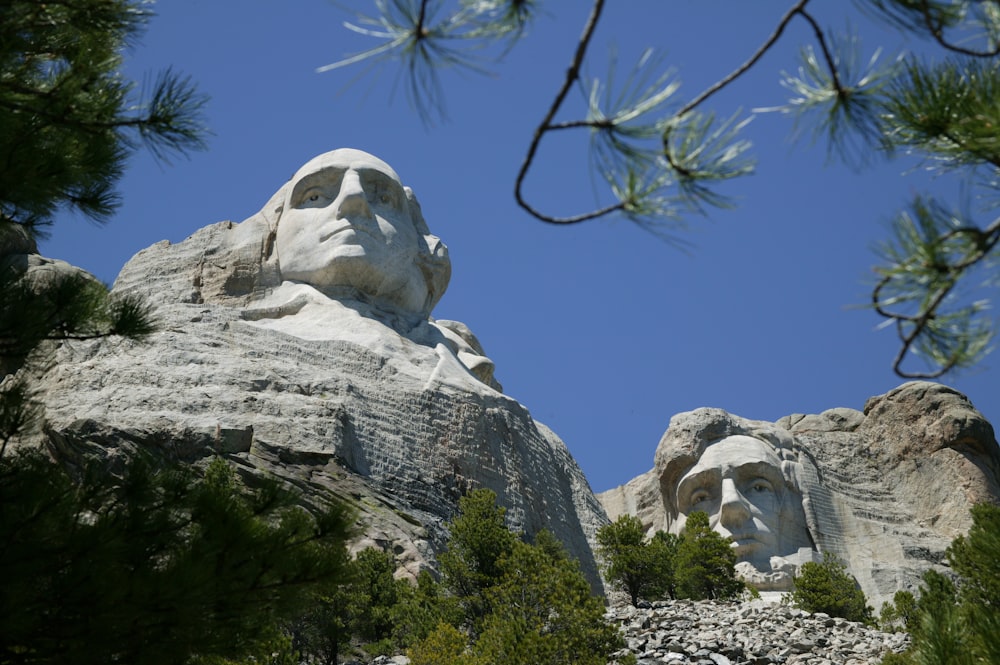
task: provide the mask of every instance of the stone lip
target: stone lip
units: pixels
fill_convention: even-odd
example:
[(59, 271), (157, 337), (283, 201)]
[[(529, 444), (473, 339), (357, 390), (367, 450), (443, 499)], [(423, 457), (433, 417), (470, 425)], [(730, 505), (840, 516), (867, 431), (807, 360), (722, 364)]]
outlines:
[(635, 655), (640, 665), (671, 663), (683, 664), (752, 665), (823, 663), (827, 665), (855, 665), (880, 663), (886, 653), (904, 651), (910, 643), (906, 633), (885, 633), (864, 625), (820, 613), (812, 614), (778, 603), (757, 600), (745, 602), (693, 601), (668, 601), (640, 604), (639, 609), (626, 604), (609, 608), (606, 617), (620, 626), (627, 642), (627, 651)]
[(654, 468), (621, 486), (597, 495), (612, 520), (623, 514), (637, 515), (650, 530), (669, 529), (677, 513), (672, 491), (678, 476), (702, 454), (697, 443), (741, 433), (773, 442), (796, 458), (795, 482), (801, 487), (809, 531), (818, 552), (832, 552), (845, 562), (876, 610), (898, 590), (915, 591), (925, 569), (944, 571), (944, 551), (956, 536), (966, 533), (971, 523), (970, 508), (980, 502), (1000, 503), (1000, 451), (992, 427), (964, 395), (944, 385), (928, 382), (909, 382), (867, 401), (863, 411), (838, 407), (815, 415), (794, 414), (773, 423), (742, 418), (718, 409), (704, 408), (675, 415), (655, 452)]

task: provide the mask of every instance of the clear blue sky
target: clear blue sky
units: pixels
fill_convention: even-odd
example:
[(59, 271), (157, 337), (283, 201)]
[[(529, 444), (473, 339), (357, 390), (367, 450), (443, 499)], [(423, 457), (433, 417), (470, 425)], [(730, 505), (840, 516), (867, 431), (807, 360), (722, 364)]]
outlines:
[[(867, 303), (876, 258), (871, 249), (886, 236), (885, 221), (914, 193), (932, 189), (957, 198), (958, 186), (909, 171), (911, 164), (879, 163), (859, 173), (826, 160), (825, 146), (790, 142), (791, 120), (776, 114), (759, 115), (747, 128), (758, 162), (757, 173), (722, 190), (738, 198), (738, 208), (688, 220), (690, 251), (683, 253), (621, 219), (558, 229), (533, 220), (514, 205), (512, 184), (533, 132), (561, 82), (590, 3), (566, 0), (547, 3), (547, 13), (490, 78), (447, 71), (443, 76), (450, 121), (426, 128), (407, 102), (393, 65), (367, 72), (363, 66), (319, 74), (314, 69), (372, 45), (341, 26), (350, 16), (326, 0), (219, 2), (174, 0), (156, 5), (157, 17), (128, 61), (128, 75), (140, 79), (168, 66), (191, 76), (211, 98), (207, 118), (213, 133), (208, 150), (164, 167), (140, 151), (131, 162), (121, 187), (125, 205), (103, 229), (76, 218), (60, 219), (42, 253), (82, 266), (110, 284), (131, 255), (159, 240), (179, 241), (207, 223), (248, 218), (305, 160), (336, 147), (357, 147), (385, 159), (418, 194), (429, 225), (449, 246), (453, 262), (453, 282), (433, 315), (468, 323), (494, 361), (504, 389), (564, 439), (597, 492), (618, 485), (652, 467), (654, 450), (672, 414), (704, 406), (720, 407), (744, 417), (764, 420), (840, 407), (862, 408), (866, 400), (903, 382), (890, 371), (897, 340), (872, 311), (851, 306)], [(586, 68), (589, 75), (605, 76), (608, 47), (615, 43), (622, 63), (634, 62), (644, 46), (656, 47), (678, 71), (682, 98), (690, 98), (738, 65), (762, 42), (791, 1), (637, 0), (609, 3)], [(557, 214), (586, 211), (601, 194), (586, 170), (585, 135), (546, 140), (526, 192), (540, 208)], [(715, 99), (719, 115), (784, 103), (779, 72), (797, 67), (794, 55), (811, 34), (801, 21), (753, 74)], [(977, 369), (943, 381), (967, 394), (991, 422), (1000, 422), (995, 356)], [(854, 13), (867, 49), (912, 47), (897, 32), (876, 30)], [(816, 0), (816, 11), (829, 27), (842, 28), (852, 2)], [(579, 94), (567, 110), (581, 112)]]

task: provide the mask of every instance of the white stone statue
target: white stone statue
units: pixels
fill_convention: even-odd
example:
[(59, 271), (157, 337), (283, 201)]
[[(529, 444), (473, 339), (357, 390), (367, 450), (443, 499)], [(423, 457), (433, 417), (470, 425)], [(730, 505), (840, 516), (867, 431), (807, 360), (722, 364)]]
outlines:
[[(461, 322), (431, 319), (430, 313), (446, 290), (452, 272), (447, 247), (429, 231), (415, 196), (388, 164), (370, 154), (354, 149), (339, 149), (316, 156), (301, 167), (260, 212), (237, 226), (227, 223), (205, 228), (180, 245), (149, 248), (144, 269), (147, 279), (151, 260), (164, 262), (161, 291), (151, 300), (216, 303), (237, 307), (244, 322), (307, 340), (339, 340), (357, 343), (399, 363), (402, 370), (419, 378), (458, 385), (473, 380), (502, 391), (493, 376), (494, 366), (471, 331)], [(147, 289), (143, 283), (133, 284), (128, 265), (116, 285), (122, 291)], [(196, 290), (177, 294), (185, 282), (193, 284)], [(184, 244), (193, 247), (198, 254), (185, 253)]]
[[(448, 286), (451, 268), (447, 247), (429, 231), (415, 197), (387, 163), (359, 150), (340, 149), (312, 158), (243, 222), (222, 221), (202, 227), (180, 242), (161, 241), (139, 252), (124, 266), (112, 290), (115, 296), (135, 295), (154, 308), (160, 326), (145, 344), (113, 339), (64, 344), (45, 381), (46, 443), (72, 459), (80, 451), (109, 457), (137, 448), (195, 462), (221, 453), (251, 472), (274, 474), (306, 490), (309, 505), (320, 505), (332, 494), (346, 498), (358, 512), (359, 547), (374, 543), (396, 554), (410, 577), (429, 566), (448, 539), (443, 525), (453, 516), (459, 498), (472, 488), (485, 487), (497, 493), (511, 526), (529, 535), (548, 528), (580, 563), (596, 590), (602, 587), (589, 540), (605, 520), (603, 512), (564, 443), (514, 399), (502, 394), (490, 361), (471, 332), (460, 322), (434, 320), (430, 314)], [(20, 252), (31, 248), (0, 238), (0, 250)]]
[(404, 187), (394, 170), (376, 157), (354, 149), (340, 149), (317, 156), (299, 169), (288, 186), (277, 226), (275, 247), (282, 279), (287, 282), (310, 285), (332, 299), (354, 298), (371, 303), (374, 307), (425, 320), (446, 289), (451, 269), (447, 248), (428, 229), (412, 191)]
[(704, 408), (673, 417), (656, 450), (654, 468), (624, 485), (598, 495), (611, 520), (626, 513), (640, 518), (650, 533), (661, 530), (677, 534), (683, 531), (688, 516), (695, 511), (707, 512), (711, 529), (732, 540), (740, 576), (761, 591), (789, 591), (793, 576), (802, 563), (820, 559), (819, 527), (813, 507), (817, 487), (815, 466), (788, 431), (769, 423), (739, 418), (720, 409)]
[[(696, 511), (708, 513), (710, 527), (719, 534), (732, 540), (741, 576), (762, 589), (784, 590), (790, 586), (790, 576), (801, 562), (813, 559), (814, 543), (809, 532), (798, 479), (800, 464), (791, 450), (784, 449), (762, 438), (736, 433), (717, 440), (699, 442), (700, 454), (694, 466), (688, 466), (686, 459), (680, 458), (666, 465), (662, 472), (671, 480), (664, 486), (670, 532), (681, 533), (688, 515)], [(673, 480), (682, 472), (675, 484)]]

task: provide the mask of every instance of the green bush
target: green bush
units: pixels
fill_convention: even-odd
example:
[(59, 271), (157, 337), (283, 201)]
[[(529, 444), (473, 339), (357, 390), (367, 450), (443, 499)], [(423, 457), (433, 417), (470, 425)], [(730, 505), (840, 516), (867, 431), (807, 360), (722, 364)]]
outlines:
[(825, 552), (822, 562), (808, 562), (802, 565), (798, 574), (794, 578), (794, 588), (791, 594), (792, 602), (799, 608), (809, 612), (820, 612), (858, 622), (872, 623), (872, 609), (868, 606), (864, 594), (857, 585), (856, 580), (846, 572), (846, 566), (831, 553)]

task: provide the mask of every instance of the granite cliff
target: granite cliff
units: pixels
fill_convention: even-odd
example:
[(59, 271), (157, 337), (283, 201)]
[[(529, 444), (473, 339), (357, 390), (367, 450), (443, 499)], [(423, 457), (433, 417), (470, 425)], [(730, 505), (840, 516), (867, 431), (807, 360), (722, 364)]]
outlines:
[[(29, 444), (46, 446), (66, 459), (98, 455), (113, 465), (119, 456), (138, 449), (197, 464), (223, 454), (251, 481), (262, 473), (274, 474), (301, 488), (308, 503), (339, 496), (358, 508), (361, 535), (354, 548), (375, 544), (392, 551), (411, 576), (432, 563), (446, 541), (444, 524), (455, 512), (459, 496), (475, 487), (491, 488), (508, 511), (509, 525), (530, 535), (545, 527), (564, 543), (597, 589), (602, 586), (592, 546), (597, 528), (621, 514), (638, 515), (649, 529), (679, 530), (692, 509), (711, 513), (717, 530), (735, 539), (741, 573), (764, 590), (787, 590), (796, 567), (828, 550), (844, 560), (876, 608), (898, 589), (913, 589), (924, 569), (941, 568), (946, 545), (970, 527), (969, 508), (980, 501), (1000, 502), (1000, 454), (992, 428), (963, 395), (936, 383), (912, 382), (869, 400), (862, 411), (839, 407), (816, 415), (792, 415), (770, 424), (707, 408), (676, 415), (656, 450), (653, 470), (596, 498), (564, 443), (501, 389), (491, 361), (473, 333), (461, 323), (430, 317), (451, 276), (447, 247), (430, 232), (415, 197), (386, 163), (358, 150), (337, 150), (312, 159), (249, 220), (208, 225), (178, 244), (162, 241), (140, 252), (122, 269), (112, 293), (139, 296), (155, 310), (159, 331), (143, 343), (120, 339), (76, 340), (43, 349), (53, 362), (32, 367), (44, 418)], [(31, 243), (5, 241), (3, 261), (35, 280), (73, 267), (37, 256)]]
[[(812, 552), (795, 549), (770, 552), (773, 570), (755, 570), (742, 564), (749, 577), (770, 581), (791, 574), (801, 561), (815, 559), (818, 552), (830, 551), (843, 559), (876, 610), (899, 589), (916, 590), (921, 573), (930, 567), (944, 572), (944, 551), (955, 536), (966, 533), (971, 523), (969, 508), (979, 502), (1000, 503), (1000, 452), (991, 426), (964, 395), (937, 383), (911, 382), (868, 400), (862, 411), (840, 407), (815, 415), (794, 414), (772, 423), (745, 419), (718, 409), (699, 409), (674, 416), (656, 451), (653, 470), (598, 496), (612, 520), (622, 514), (637, 515), (650, 530), (675, 530), (685, 511), (677, 489), (704, 450), (717, 441), (743, 436), (771, 442), (783, 453), (779, 463), (792, 488), (787, 495), (799, 502)], [(723, 498), (717, 530), (736, 529), (726, 525), (726, 502)]]
[(338, 150), (312, 160), (255, 215), (241, 223), (223, 222), (205, 227), (180, 243), (161, 242), (138, 253), (122, 270), (111, 292), (141, 296), (155, 311), (159, 330), (143, 343), (117, 339), (67, 342), (51, 350), (53, 363), (35, 382), (45, 410), (40, 440), (63, 456), (98, 455), (110, 459), (136, 448), (195, 463), (222, 454), (238, 465), (248, 480), (265, 471), (300, 486), (311, 502), (338, 495), (359, 508), (363, 537), (354, 547), (376, 544), (392, 551), (411, 574), (430, 564), (447, 539), (442, 525), (454, 515), (460, 495), (475, 487), (494, 489), (512, 527), (530, 534), (546, 527), (579, 559), (595, 588), (601, 584), (589, 542), (606, 517), (564, 443), (515, 400), (501, 393), (492, 364), (469, 329), (458, 322), (436, 321), (428, 314), (446, 286), (451, 271), (446, 248), (428, 229), (414, 195), (382, 161), (359, 151)]

